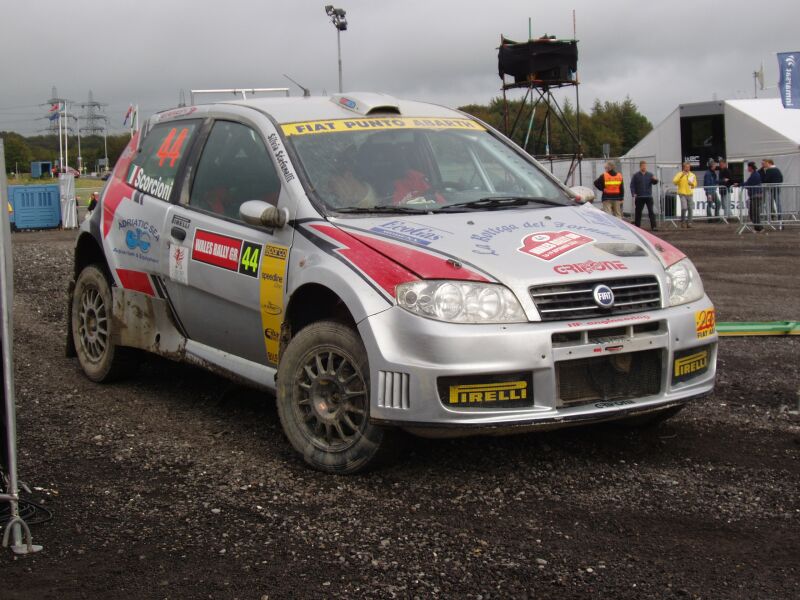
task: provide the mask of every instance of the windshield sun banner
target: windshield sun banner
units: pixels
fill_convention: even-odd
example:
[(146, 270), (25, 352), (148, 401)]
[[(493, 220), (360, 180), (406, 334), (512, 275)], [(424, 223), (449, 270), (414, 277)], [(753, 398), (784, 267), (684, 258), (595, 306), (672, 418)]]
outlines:
[(287, 136), (296, 136), (314, 134), (353, 131), (369, 131), (407, 129), (447, 129), (485, 131), (484, 127), (474, 120), (465, 118), (400, 117), (390, 117), (386, 118), (365, 118), (326, 120), (293, 123), (282, 125), (283, 133)]

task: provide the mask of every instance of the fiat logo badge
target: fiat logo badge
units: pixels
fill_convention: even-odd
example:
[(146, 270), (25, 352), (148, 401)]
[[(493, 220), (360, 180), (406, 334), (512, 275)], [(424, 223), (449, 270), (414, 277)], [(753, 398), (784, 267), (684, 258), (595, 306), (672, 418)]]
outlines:
[(594, 287), (592, 292), (595, 303), (602, 308), (611, 308), (614, 304), (614, 292), (606, 285), (602, 284)]

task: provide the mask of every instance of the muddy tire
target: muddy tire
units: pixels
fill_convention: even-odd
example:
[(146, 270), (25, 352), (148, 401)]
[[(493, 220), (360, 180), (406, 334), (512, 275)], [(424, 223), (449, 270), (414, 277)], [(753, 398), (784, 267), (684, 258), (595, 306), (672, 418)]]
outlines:
[(277, 406), (283, 429), (290, 443), (312, 467), (325, 472), (347, 474), (363, 471), (376, 465), (386, 458), (394, 442), (395, 432), (375, 426), (369, 422), (370, 395), (369, 390), (369, 369), (366, 351), (359, 337), (351, 327), (335, 321), (322, 321), (308, 326), (300, 331), (289, 343), (281, 359), (278, 371)]
[(96, 382), (109, 382), (128, 376), (135, 370), (136, 364), (133, 349), (120, 347), (115, 343), (112, 325), (112, 314), (113, 300), (109, 280), (104, 269), (98, 265), (89, 265), (82, 270), (76, 282), (72, 297), (70, 316), (72, 334), (75, 351), (80, 364), (87, 377)]

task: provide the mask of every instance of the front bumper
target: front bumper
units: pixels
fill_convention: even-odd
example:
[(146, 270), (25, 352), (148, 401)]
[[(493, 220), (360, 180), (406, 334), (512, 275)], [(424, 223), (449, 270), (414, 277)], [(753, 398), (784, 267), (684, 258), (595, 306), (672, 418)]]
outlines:
[[(705, 297), (695, 303), (648, 312), (575, 322), (528, 323), (497, 325), (453, 324), (422, 318), (395, 307), (366, 319), (358, 326), (369, 357), (371, 380), (371, 418), (375, 423), (396, 425), (412, 429), (427, 428), (452, 429), (455, 436), (462, 432), (488, 433), (523, 428), (550, 428), (634, 416), (679, 405), (713, 391), (716, 372), (717, 332), (701, 331), (699, 314), (714, 308), (709, 299)], [(625, 355), (659, 357), (658, 381), (649, 385), (649, 392), (641, 395), (564, 401), (564, 392), (565, 362), (611, 357), (611, 353), (626, 365)], [(483, 375), (491, 382), (504, 374), (525, 375), (532, 386), (528, 403), (495, 402), (477, 406), (451, 405), (445, 397), (441, 381), (479, 381)], [(676, 357), (681, 366), (694, 352), (700, 352), (705, 366), (695, 374), (677, 376)]]

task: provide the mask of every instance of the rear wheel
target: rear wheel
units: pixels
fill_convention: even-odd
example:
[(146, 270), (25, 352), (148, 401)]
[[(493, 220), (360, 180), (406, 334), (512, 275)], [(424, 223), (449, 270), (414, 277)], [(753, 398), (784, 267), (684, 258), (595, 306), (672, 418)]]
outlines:
[(390, 437), (395, 433), (378, 427), (369, 423), (369, 369), (366, 351), (356, 332), (346, 325), (333, 321), (323, 321), (306, 326), (288, 344), (279, 366), (277, 402), (279, 414), (284, 431), (291, 444), (312, 467), (322, 471), (345, 474), (358, 472), (375, 465), (386, 453), (391, 443)]
[(131, 349), (119, 347), (114, 341), (112, 310), (113, 299), (109, 282), (104, 270), (101, 266), (93, 264), (84, 268), (78, 277), (73, 291), (71, 313), (71, 326), (75, 349), (81, 367), (90, 379), (97, 382), (108, 382), (129, 374), (135, 367)]

